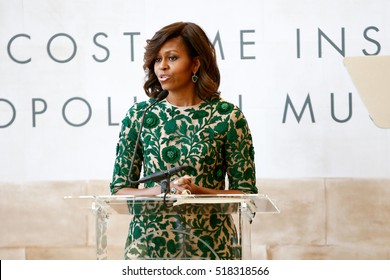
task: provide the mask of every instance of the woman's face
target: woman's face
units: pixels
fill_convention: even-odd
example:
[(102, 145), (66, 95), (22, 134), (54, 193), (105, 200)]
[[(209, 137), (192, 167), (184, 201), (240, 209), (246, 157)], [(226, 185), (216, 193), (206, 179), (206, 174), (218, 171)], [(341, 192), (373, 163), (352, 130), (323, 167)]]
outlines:
[(164, 43), (158, 53), (155, 59), (154, 71), (162, 87), (162, 89), (167, 90), (171, 93), (194, 93), (195, 86), (191, 79), (193, 73), (197, 71), (198, 67), (197, 59), (194, 59), (190, 57), (184, 44), (181, 38), (177, 37), (169, 40)]

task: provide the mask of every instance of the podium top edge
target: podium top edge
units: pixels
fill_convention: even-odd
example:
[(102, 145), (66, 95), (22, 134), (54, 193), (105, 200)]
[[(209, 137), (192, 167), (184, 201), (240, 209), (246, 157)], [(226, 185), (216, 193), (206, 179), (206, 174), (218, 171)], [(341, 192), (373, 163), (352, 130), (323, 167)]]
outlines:
[[(93, 196), (95, 195), (87, 196), (67, 196), (63, 198), (69, 201), (69, 202), (84, 205), (87, 209), (86, 205), (92, 205), (93, 208), (99, 205), (105, 208), (116, 208), (125, 206), (126, 211), (128, 212), (128, 205), (151, 205), (168, 202), (173, 204), (173, 206), (183, 205), (216, 204), (226, 205), (229, 204), (238, 204), (245, 203), (246, 207), (249, 207), (253, 212), (270, 213), (279, 213), (280, 211), (269, 197), (265, 194), (217, 194), (215, 195), (168, 195), (164, 198), (163, 196), (147, 196), (111, 195)], [(123, 209), (115, 212), (120, 214), (124, 212)]]
[[(162, 195), (150, 196), (145, 196), (123, 195), (103, 195), (69, 196), (64, 196), (64, 199), (83, 199), (104, 200), (125, 200), (129, 199), (140, 200), (148, 200), (163, 199), (163, 193)], [(186, 195), (176, 195), (170, 194), (165, 198), (170, 199), (195, 198), (244, 198), (242, 199), (249, 198), (268, 198), (268, 195), (264, 194), (218, 194), (212, 195), (208, 194)]]

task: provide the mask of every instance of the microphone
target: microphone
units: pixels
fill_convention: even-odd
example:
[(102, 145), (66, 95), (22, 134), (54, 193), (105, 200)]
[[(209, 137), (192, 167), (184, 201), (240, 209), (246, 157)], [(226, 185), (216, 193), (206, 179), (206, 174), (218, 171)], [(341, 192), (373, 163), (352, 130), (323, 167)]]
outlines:
[(181, 166), (177, 166), (167, 170), (156, 172), (144, 177), (137, 181), (137, 183), (142, 183), (150, 181), (159, 182), (160, 182), (161, 188), (161, 193), (164, 193), (164, 201), (165, 203), (165, 198), (168, 193), (170, 193), (170, 179), (171, 175), (180, 171), (187, 169), (188, 165), (185, 165)]
[(162, 90), (158, 95), (154, 102), (149, 105), (145, 110), (142, 115), (140, 127), (136, 141), (136, 142), (133, 154), (131, 161), (130, 166), (128, 177), (130, 183), (139, 183), (139, 181), (132, 181), (131, 179), (131, 175), (133, 167), (134, 162), (135, 160), (135, 156), (137, 153), (138, 148), (140, 143), (140, 136), (143, 128), (145, 115), (146, 115), (147, 111), (151, 108), (157, 103), (161, 101), (167, 97), (169, 93), (167, 90)]
[(165, 90), (163, 90), (160, 92), (159, 93), (156, 99), (146, 110), (147, 110), (151, 107), (156, 103), (161, 101), (166, 98), (169, 94), (169, 91)]
[(179, 166), (171, 168), (172, 169), (156, 172), (144, 177), (137, 181), (139, 183), (143, 183), (149, 181), (159, 182), (165, 179), (170, 177), (173, 174), (183, 170), (187, 169), (188, 166), (184, 165), (183, 166)]

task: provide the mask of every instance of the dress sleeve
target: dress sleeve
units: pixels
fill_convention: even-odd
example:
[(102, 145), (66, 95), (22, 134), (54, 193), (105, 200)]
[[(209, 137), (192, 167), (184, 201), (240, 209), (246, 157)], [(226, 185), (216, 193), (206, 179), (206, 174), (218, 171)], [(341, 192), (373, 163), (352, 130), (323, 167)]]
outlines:
[[(116, 150), (116, 156), (115, 160), (113, 173), (112, 180), (110, 184), (110, 188), (111, 194), (115, 194), (119, 189), (126, 187), (130, 187), (137, 188), (138, 186), (129, 182), (129, 171), (131, 160), (133, 154), (138, 133), (139, 129), (139, 123), (137, 120), (137, 111), (135, 110), (136, 106), (134, 105), (127, 113), (125, 117), (122, 121), (121, 128), (119, 135), (119, 139), (117, 143)], [(139, 179), (141, 170), (142, 162), (142, 149), (139, 148), (137, 151), (137, 155), (132, 169), (131, 180), (135, 181)]]
[(229, 121), (226, 145), (226, 151), (227, 171), (229, 182), (229, 189), (239, 190), (246, 193), (255, 194), (259, 192), (256, 186), (256, 179), (254, 157), (254, 150), (252, 136), (246, 119), (240, 109), (236, 107), (231, 113)]

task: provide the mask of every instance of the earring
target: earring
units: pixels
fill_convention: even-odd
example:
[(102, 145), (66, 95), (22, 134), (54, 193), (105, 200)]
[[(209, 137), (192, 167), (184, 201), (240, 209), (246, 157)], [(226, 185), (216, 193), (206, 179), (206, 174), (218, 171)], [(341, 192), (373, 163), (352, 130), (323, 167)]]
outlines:
[(195, 83), (198, 81), (198, 76), (194, 73), (192, 77), (192, 82)]

